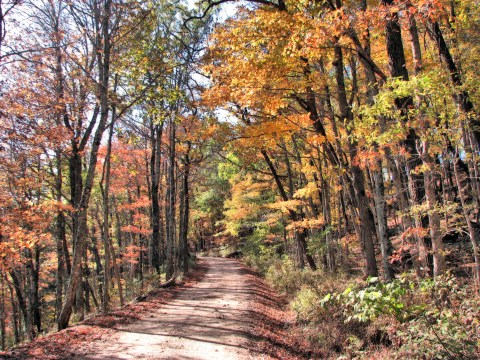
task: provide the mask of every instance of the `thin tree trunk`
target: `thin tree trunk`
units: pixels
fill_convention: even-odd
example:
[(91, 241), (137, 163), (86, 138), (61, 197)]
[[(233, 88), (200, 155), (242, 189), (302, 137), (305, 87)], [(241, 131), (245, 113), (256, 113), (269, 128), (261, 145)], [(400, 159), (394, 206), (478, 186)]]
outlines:
[[(428, 32), (436, 45), (440, 55), (448, 70), (453, 84), (458, 87), (461, 88), (463, 84), (458, 67), (452, 56), (449, 48), (444, 38), (438, 22), (431, 22), (428, 27)], [(473, 135), (474, 141), (474, 148), (478, 150), (480, 146), (480, 122), (477, 115), (474, 110), (474, 106), (471, 100), (468, 91), (459, 89), (461, 90), (456, 94), (455, 99), (458, 104), (460, 109), (467, 117), (469, 129)]]
[(180, 239), (181, 253), (184, 273), (188, 273), (189, 261), (189, 256), (188, 239), (189, 217), (190, 208), (189, 189), (190, 160), (190, 154), (191, 142), (187, 141), (187, 150), (185, 155), (184, 164), (184, 173), (182, 179), (183, 208), (182, 217), (182, 225), (180, 231)]
[(478, 233), (475, 229), (472, 222), (470, 215), (468, 211), (468, 205), (463, 191), (461, 182), (459, 174), (458, 164), (458, 160), (454, 162), (454, 173), (456, 182), (458, 189), (458, 194), (460, 199), (462, 210), (463, 215), (467, 224), (469, 235), (473, 250), (474, 254), (475, 268), (475, 274), (477, 285), (480, 285), (480, 261), (479, 242)]
[[(365, 180), (363, 172), (358, 166), (354, 164), (356, 152), (355, 149), (357, 144), (353, 141), (349, 141), (350, 163), (350, 169), (352, 177), (352, 184), (354, 192), (351, 197), (356, 201), (355, 207), (358, 211), (360, 222), (358, 225), (358, 230), (359, 240), (363, 247), (366, 261), (365, 275), (374, 277), (378, 276), (378, 270), (375, 255), (375, 251), (372, 236), (372, 231), (376, 228), (371, 226), (372, 222), (365, 191)], [(338, 99), (341, 120), (350, 124), (353, 120), (347, 98), (345, 83), (343, 54), (340, 46), (336, 45), (334, 49), (335, 53), (334, 64), (335, 69)]]
[(175, 249), (175, 224), (176, 206), (175, 201), (176, 197), (175, 174), (175, 155), (176, 127), (175, 122), (173, 119), (170, 123), (170, 139), (169, 158), (168, 181), (167, 199), (168, 203), (167, 224), (167, 247), (166, 270), (166, 274), (167, 280), (173, 278), (175, 271), (174, 265)]
[[(64, 303), (57, 324), (59, 330), (66, 328), (68, 325), (72, 311), (76, 291), (82, 275), (82, 264), (83, 252), (85, 251), (87, 227), (87, 211), (95, 174), (95, 170), (99, 149), (108, 118), (109, 110), (109, 96), (110, 60), (111, 44), (110, 21), (112, 0), (105, 0), (103, 6), (104, 12), (101, 17), (100, 14), (96, 14), (97, 23), (101, 22), (102, 33), (97, 34), (97, 46), (102, 45), (97, 52), (99, 73), (100, 115), (100, 120), (96, 130), (91, 148), (89, 164), (85, 181), (85, 186), (81, 194), (80, 201), (74, 209), (74, 215), (77, 225), (74, 229), (73, 237), (75, 246), (69, 284), (67, 289)], [(81, 165), (77, 175), (81, 180)]]
[(117, 286), (119, 294), (120, 306), (123, 307), (124, 305), (124, 301), (123, 288), (121, 280), (120, 268), (118, 264), (115, 251), (111, 238), (110, 239), (110, 246), (113, 262), (115, 276), (117, 284)]
[[(56, 221), (56, 229), (55, 236), (56, 244), (57, 262), (56, 285), (55, 312), (55, 318), (57, 319), (61, 310), (64, 281), (66, 275), (65, 272), (65, 256), (63, 246), (66, 241), (66, 228), (65, 216), (63, 210), (58, 210)], [(60, 151), (56, 151), (57, 171), (55, 182), (56, 201), (60, 204), (62, 200), (62, 184), (63, 180), (61, 156)]]
[(159, 190), (161, 175), (160, 168), (161, 170), (161, 142), (163, 126), (163, 122), (159, 125), (154, 124), (152, 119), (151, 130), (151, 153), (150, 160), (151, 182), (151, 211), (152, 233), (150, 250), (151, 256), (151, 265), (156, 269), (157, 273), (160, 273), (160, 254), (161, 232), (159, 194)]
[[(121, 226), (121, 221), (116, 199), (115, 195), (112, 195), (112, 199), (114, 208), (114, 212), (116, 221), (115, 225), (116, 227), (116, 232), (117, 242), (119, 250), (119, 254), (118, 261), (121, 263), (117, 265), (120, 277), (123, 272), (123, 268), (121, 264), (122, 259), (121, 255), (122, 255), (123, 240)], [(112, 247), (112, 254), (114, 250), (113, 244)], [(117, 261), (114, 255), (114, 259), (115, 263)]]
[(14, 343), (17, 344), (20, 342), (19, 319), (18, 308), (15, 302), (13, 287), (10, 282), (9, 282), (6, 274), (4, 274), (4, 279), (7, 283), (9, 289), (10, 301), (12, 308), (12, 318), (14, 334)]
[(0, 345), (2, 350), (6, 350), (6, 321), (5, 300), (5, 288), (4, 277), (3, 272), (0, 276), (1, 276), (0, 281), (1, 290), (0, 299), (0, 322), (1, 340)]
[(427, 141), (424, 144), (424, 148), (422, 156), (423, 161), (428, 169), (424, 175), (425, 188), (428, 210), (430, 233), (432, 243), (433, 259), (433, 276), (441, 276), (445, 271), (446, 267), (443, 244), (440, 227), (440, 215), (436, 209), (437, 205), (435, 183), (435, 174), (434, 170), (435, 164), (433, 159), (428, 152), (429, 150), (429, 145)]
[(388, 235), (387, 214), (387, 210), (385, 198), (384, 181), (383, 177), (381, 160), (377, 160), (377, 168), (372, 171), (373, 188), (375, 208), (377, 215), (377, 226), (378, 236), (380, 244), (382, 257), (382, 262), (384, 274), (386, 280), (392, 280), (394, 277), (394, 272), (389, 260), (393, 250), (391, 242)]
[[(303, 254), (306, 258), (308, 263), (312, 270), (316, 270), (317, 267), (313, 258), (311, 254), (308, 253), (308, 246), (306, 240), (306, 235), (304, 229), (295, 229), (295, 238), (297, 245), (298, 251), (300, 251), (302, 255), (300, 257), (300, 268), (303, 264)], [(267, 153), (264, 149), (261, 152), (274, 178), (278, 190), (283, 201), (288, 201), (288, 197), (278, 175), (276, 170)], [(289, 215), (292, 221), (295, 222), (299, 220), (298, 214), (294, 210), (288, 209)]]
[[(93, 255), (96, 267), (95, 271), (97, 279), (94, 283), (94, 287), (98, 290), (99, 298), (102, 302), (104, 298), (103, 294), (104, 272), (98, 247), (97, 239), (94, 225), (91, 229), (90, 236), (91, 242), (90, 251)], [(103, 239), (103, 229), (101, 221), (99, 218), (99, 210), (97, 205), (96, 213), (98, 227), (101, 229), (101, 235)]]
[[(371, 171), (371, 177), (374, 201), (374, 207), (376, 216), (377, 224), (376, 230), (378, 239), (381, 247), (382, 263), (385, 279), (390, 280), (394, 278), (394, 272), (389, 260), (392, 254), (393, 248), (388, 233), (387, 209), (385, 197), (385, 189), (383, 175), (383, 165), (380, 159), (375, 162), (374, 168)], [(374, 71), (368, 66), (364, 66), (368, 87), (367, 97), (369, 105), (374, 103), (374, 98), (378, 93), (378, 86)], [(370, 35), (368, 28), (364, 30), (365, 32), (365, 52), (369, 57), (371, 56)], [(386, 128), (386, 120), (382, 115), (379, 119), (380, 133), (384, 133)], [(362, 2), (362, 11), (367, 11), (367, 2), (364, 0)], [(379, 150), (378, 144), (374, 144), (375, 151)]]
[(29, 318), (29, 315), (27, 307), (27, 303), (25, 298), (23, 292), (20, 279), (20, 275), (17, 270), (14, 269), (10, 271), (10, 276), (11, 276), (17, 299), (19, 308), (22, 313), (26, 330), (26, 333), (29, 340), (33, 340), (34, 336), (33, 328)]
[(38, 333), (42, 331), (41, 322), (40, 302), (39, 293), (39, 265), (40, 251), (37, 243), (32, 250), (28, 248), (27, 253), (26, 266), (30, 283), (29, 290), (29, 304), (31, 317), (34, 325), (37, 329)]
[[(110, 179), (111, 160), (112, 142), (114, 130), (113, 120), (110, 128), (107, 147), (107, 150), (104, 162), (104, 167), (101, 181), (100, 182), (100, 187), (102, 191), (103, 205), (103, 229), (104, 259), (104, 273), (102, 310), (105, 314), (109, 309), (110, 295), (109, 291), (110, 281), (110, 264), (111, 260), (110, 243), (110, 224), (109, 220), (110, 214), (110, 203), (109, 199)], [(115, 118), (115, 110), (112, 113), (112, 118)]]

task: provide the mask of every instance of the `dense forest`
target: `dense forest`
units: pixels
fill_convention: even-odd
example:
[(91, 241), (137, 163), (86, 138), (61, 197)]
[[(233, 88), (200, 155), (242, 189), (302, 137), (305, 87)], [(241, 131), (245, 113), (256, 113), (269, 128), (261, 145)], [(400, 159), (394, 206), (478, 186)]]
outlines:
[(308, 340), (337, 357), (476, 358), (480, 355), (480, 249), (480, 99), (479, 95), (480, 3), (476, 0), (203, 0), (191, 1), (81, 0), (0, 0), (0, 345), (2, 350), (83, 319), (87, 314), (111, 310), (154, 288), (175, 280), (194, 266), (197, 254), (240, 256), (278, 291), (285, 293)]

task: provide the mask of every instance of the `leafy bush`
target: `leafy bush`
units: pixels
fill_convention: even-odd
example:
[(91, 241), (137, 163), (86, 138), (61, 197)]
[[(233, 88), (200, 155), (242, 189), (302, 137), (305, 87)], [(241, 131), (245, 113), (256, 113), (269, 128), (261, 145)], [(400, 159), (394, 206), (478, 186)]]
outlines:
[(449, 309), (441, 311), (434, 309), (428, 311), (417, 318), (411, 320), (398, 330), (394, 336), (398, 338), (401, 345), (398, 352), (403, 356), (411, 358), (444, 359), (478, 359), (480, 354), (478, 351), (478, 333), (472, 332), (468, 325), (464, 322), (462, 314), (456, 313)]
[(302, 279), (302, 275), (303, 271), (296, 269), (292, 261), (288, 256), (285, 256), (280, 259), (275, 259), (268, 268), (265, 274), (266, 279), (272, 286), (276, 290), (285, 294), (294, 295), (300, 288), (303, 282)]
[(406, 309), (404, 297), (409, 289), (413, 289), (412, 284), (407, 283), (404, 279), (400, 280), (395, 280), (388, 283), (380, 283), (377, 278), (371, 278), (366, 282), (370, 285), (365, 288), (361, 288), (355, 285), (347, 287), (342, 293), (333, 295), (328, 293), (322, 300), (321, 305), (325, 306), (330, 302), (340, 303), (346, 316), (346, 321), (356, 320), (360, 322), (365, 322), (373, 320), (382, 315), (389, 315), (394, 316), (397, 321), (403, 322), (411, 316), (411, 309)]
[(352, 285), (348, 287), (341, 293), (330, 293), (321, 298), (318, 305), (328, 312), (332, 312), (340, 310), (346, 323), (353, 322), (368, 323), (377, 327), (382, 331), (388, 332), (390, 340), (399, 347), (395, 354), (401, 358), (450, 359), (474, 359), (479, 358), (480, 332), (480, 301), (476, 295), (469, 293), (468, 286), (461, 286), (456, 278), (450, 275), (430, 279), (426, 279), (416, 282), (409, 281), (406, 277), (387, 283), (379, 283), (377, 278), (369, 279), (367, 286)]
[(270, 228), (268, 227), (259, 225), (255, 229), (252, 235), (248, 236), (241, 250), (244, 255), (244, 262), (249, 266), (253, 268), (264, 276), (272, 264), (280, 258), (277, 251), (278, 245), (266, 245), (265, 239), (270, 232)]
[(478, 359), (480, 355), (480, 300), (477, 294), (472, 292), (468, 286), (460, 284), (458, 279), (449, 274), (433, 279), (425, 279), (419, 282), (418, 287), (414, 290), (418, 301), (424, 299), (426, 303), (422, 312), (399, 328), (395, 334), (400, 344), (399, 354), (408, 357), (420, 357), (440, 359)]
[(230, 254), (236, 251), (237, 251), (237, 247), (232, 245), (226, 244), (224, 244), (219, 247), (218, 252), (221, 257), (226, 257)]
[(292, 309), (296, 314), (299, 321), (304, 322), (313, 322), (318, 321), (320, 317), (318, 312), (323, 309), (318, 306), (320, 299), (317, 293), (307, 286), (303, 286), (297, 293), (294, 299), (290, 305)]

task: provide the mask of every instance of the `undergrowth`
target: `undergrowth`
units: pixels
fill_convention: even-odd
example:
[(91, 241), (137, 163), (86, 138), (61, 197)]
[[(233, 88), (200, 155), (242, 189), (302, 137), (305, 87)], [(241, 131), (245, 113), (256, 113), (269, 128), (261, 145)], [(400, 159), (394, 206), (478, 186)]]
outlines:
[(286, 256), (277, 256), (274, 250), (246, 254), (245, 262), (263, 274), (274, 289), (287, 295), (290, 300), (290, 307), (297, 316), (297, 323), (312, 344), (325, 350), (331, 358), (356, 359), (370, 358), (409, 359), (480, 359), (480, 300), (468, 281), (449, 274), (436, 278), (416, 279), (413, 275), (405, 274), (388, 283), (381, 282), (378, 278), (370, 278), (365, 281), (344, 272), (330, 273), (320, 270), (314, 271), (297, 269), (291, 259)]

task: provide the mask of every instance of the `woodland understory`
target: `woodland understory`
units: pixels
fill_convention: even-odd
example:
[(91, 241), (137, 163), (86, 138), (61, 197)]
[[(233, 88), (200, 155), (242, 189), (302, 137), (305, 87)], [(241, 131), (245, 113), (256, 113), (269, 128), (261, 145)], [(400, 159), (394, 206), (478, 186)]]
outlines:
[(203, 0), (191, 1), (81, 0), (0, 0), (0, 348), (6, 349), (81, 320), (93, 313), (106, 313), (157, 287), (169, 284), (188, 271), (198, 253), (241, 257), (287, 298), (303, 336), (327, 358), (404, 358), (449, 359), (480, 357), (480, 211), (480, 66), (480, 4), (478, 0)]

